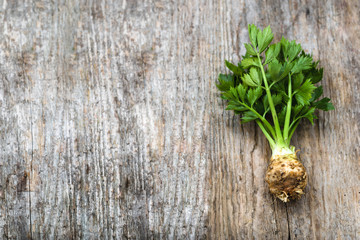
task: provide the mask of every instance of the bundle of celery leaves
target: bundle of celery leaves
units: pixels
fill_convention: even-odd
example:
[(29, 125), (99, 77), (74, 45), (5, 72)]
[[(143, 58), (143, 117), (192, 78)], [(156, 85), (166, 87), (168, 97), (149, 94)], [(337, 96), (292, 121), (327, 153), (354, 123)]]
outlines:
[(316, 119), (315, 110), (317, 109), (326, 111), (335, 109), (329, 98), (319, 99), (323, 92), (323, 87), (314, 85), (321, 81), (323, 76), (323, 69), (318, 67), (318, 61), (314, 61), (312, 55), (305, 53), (300, 45), (293, 41), (289, 41), (283, 37), (280, 42), (272, 44), (273, 36), (270, 26), (262, 30), (258, 29), (255, 25), (248, 25), (250, 43), (245, 43), (246, 54), (237, 66), (225, 60), (226, 67), (232, 72), (228, 74), (220, 74), (216, 86), (221, 92), (221, 98), (227, 101), (226, 110), (233, 110), (235, 114), (240, 114), (242, 123), (255, 121), (267, 139), (272, 150), (271, 162), (266, 173), (266, 179), (272, 193), (284, 202), (300, 198), (307, 183), (307, 175), (304, 167), (296, 156), (295, 147), (290, 145), (290, 141), (300, 121), (305, 118), (312, 122)]

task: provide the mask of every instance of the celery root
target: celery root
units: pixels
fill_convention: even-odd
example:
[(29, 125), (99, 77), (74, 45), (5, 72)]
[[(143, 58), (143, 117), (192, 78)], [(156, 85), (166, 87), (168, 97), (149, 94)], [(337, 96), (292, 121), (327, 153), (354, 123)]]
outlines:
[(312, 122), (316, 119), (315, 110), (321, 110), (326, 111), (335, 109), (329, 98), (319, 99), (323, 92), (322, 86), (314, 86), (322, 80), (323, 69), (318, 67), (318, 61), (313, 61), (312, 55), (305, 53), (301, 46), (294, 41), (289, 41), (283, 37), (280, 42), (272, 44), (273, 36), (270, 26), (261, 31), (254, 25), (248, 25), (250, 43), (245, 43), (246, 54), (238, 65), (225, 61), (227, 67), (232, 73), (219, 75), (217, 86), (221, 93), (221, 98), (227, 101), (226, 110), (233, 110), (235, 114), (241, 115), (241, 123), (255, 121), (268, 141), (272, 150), (272, 156), (266, 174), (265, 179), (268, 184), (271, 193), (284, 202), (297, 199), (303, 195), (307, 182), (307, 174), (305, 168), (296, 155), (295, 147), (290, 145), (291, 139), (300, 121), (305, 118)]

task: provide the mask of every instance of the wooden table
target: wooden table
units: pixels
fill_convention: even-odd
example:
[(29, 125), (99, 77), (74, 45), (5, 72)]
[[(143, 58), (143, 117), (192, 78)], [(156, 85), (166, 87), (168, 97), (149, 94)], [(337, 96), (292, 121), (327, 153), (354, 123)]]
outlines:
[[(0, 0), (0, 239), (284, 239), (360, 239), (360, 50), (360, 2), (355, 0), (306, 1), (196, 0), (174, 1), (104, 1), (38, 1)], [(319, 60), (324, 68), (324, 95), (331, 97), (337, 110), (320, 114), (313, 126), (305, 121), (300, 124), (293, 141), (309, 174), (309, 182), (305, 195), (300, 201), (284, 204), (269, 194), (264, 175), (271, 152), (264, 136), (254, 123), (240, 125), (238, 116), (225, 110), (215, 86), (218, 73), (225, 70), (224, 59), (237, 63), (245, 52), (243, 43), (248, 42), (247, 26), (250, 22), (262, 27), (270, 24), (278, 41), (283, 36), (296, 40)]]

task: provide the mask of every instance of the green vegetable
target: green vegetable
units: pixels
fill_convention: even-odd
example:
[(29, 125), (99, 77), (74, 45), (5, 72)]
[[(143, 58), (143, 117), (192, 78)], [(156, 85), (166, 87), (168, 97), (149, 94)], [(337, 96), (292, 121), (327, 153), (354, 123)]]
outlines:
[(242, 123), (253, 121), (257, 123), (267, 139), (273, 152), (265, 180), (269, 183), (271, 192), (285, 202), (294, 199), (300, 198), (306, 185), (307, 177), (305, 169), (296, 156), (295, 147), (290, 145), (291, 139), (300, 121), (306, 117), (313, 125), (313, 120), (316, 119), (315, 110), (319, 109), (324, 111), (333, 110), (334, 107), (329, 98), (319, 99), (323, 92), (323, 87), (314, 85), (322, 80), (323, 69), (318, 67), (318, 62), (314, 61), (312, 55), (305, 53), (300, 44), (288, 40), (283, 37), (279, 43), (271, 44), (273, 36), (270, 26), (261, 31), (254, 25), (248, 25), (250, 43), (245, 43), (246, 53), (241, 62), (237, 66), (225, 60), (226, 67), (232, 72), (228, 74), (220, 74), (217, 86), (221, 93), (221, 97), (227, 101), (227, 110), (233, 110), (235, 114), (240, 114)]

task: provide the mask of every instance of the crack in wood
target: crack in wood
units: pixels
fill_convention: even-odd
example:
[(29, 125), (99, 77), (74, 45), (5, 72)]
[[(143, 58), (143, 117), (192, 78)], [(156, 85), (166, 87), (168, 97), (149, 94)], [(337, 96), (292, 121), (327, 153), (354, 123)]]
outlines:
[(288, 205), (289, 204), (285, 203), (286, 213), (287, 222), (288, 232), (288, 240), (291, 240), (291, 235), (290, 226), (290, 222), (288, 210)]
[[(34, 158), (34, 149), (33, 130), (33, 124), (32, 120), (33, 115), (32, 108), (32, 100), (30, 91), (29, 89), (30, 113), (30, 124), (31, 144), (31, 151), (30, 168), (28, 172), (28, 185), (29, 207), (29, 233), (30, 239), (33, 239), (32, 232), (32, 211), (31, 192), (31, 184), (32, 170), (32, 165)], [(23, 67), (24, 78), (25, 77), (28, 82), (29, 80), (30, 79), (26, 78), (26, 74)]]

